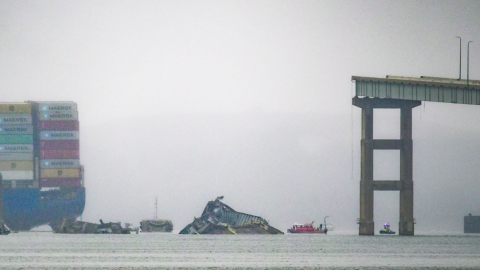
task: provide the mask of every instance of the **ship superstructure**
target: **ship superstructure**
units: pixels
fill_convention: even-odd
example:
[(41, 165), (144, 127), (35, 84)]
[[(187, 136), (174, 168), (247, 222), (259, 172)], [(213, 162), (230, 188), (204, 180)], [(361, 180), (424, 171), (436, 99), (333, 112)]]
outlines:
[(79, 149), (79, 126), (77, 106), (76, 102), (40, 102), (28, 101), (23, 103), (0, 103), (0, 171), (2, 175), (4, 218), (6, 225), (12, 230), (28, 230), (39, 225), (54, 224), (64, 218), (74, 219), (82, 214), (85, 203), (85, 191), (83, 179), (83, 167), (80, 162)]

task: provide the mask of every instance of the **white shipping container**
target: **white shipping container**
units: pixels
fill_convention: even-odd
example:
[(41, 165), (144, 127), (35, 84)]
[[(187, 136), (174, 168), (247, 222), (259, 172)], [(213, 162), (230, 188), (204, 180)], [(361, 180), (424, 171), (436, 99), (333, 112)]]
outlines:
[(38, 181), (32, 180), (4, 180), (3, 182), (3, 186), (6, 188), (38, 188)]
[(60, 112), (73, 111), (77, 111), (77, 104), (74, 102), (48, 102), (46, 103), (38, 103), (38, 110), (42, 112), (50, 111), (53, 112)]
[(79, 160), (77, 159), (47, 159), (41, 161), (41, 168), (79, 168), (80, 166)]
[(0, 153), (28, 153), (33, 152), (34, 146), (33, 148), (33, 144), (0, 144)]
[(33, 170), (29, 170), (25, 171), (0, 171), (3, 180), (33, 180), (34, 176)]
[(4, 125), (13, 124), (32, 124), (32, 116), (29, 114), (0, 114), (0, 124)]
[(58, 112), (60, 113), (54, 112), (43, 112), (39, 113), (39, 119), (42, 121), (48, 121), (46, 120), (53, 121), (63, 121), (74, 120), (78, 120), (78, 112), (74, 111), (70, 111), (72, 112)]
[(28, 153), (4, 153), (0, 152), (0, 161), (29, 161), (33, 160), (33, 154), (32, 152)]
[(42, 131), (40, 134), (40, 140), (78, 140), (79, 138), (79, 132), (77, 131)]
[(0, 134), (33, 134), (33, 125), (0, 125)]

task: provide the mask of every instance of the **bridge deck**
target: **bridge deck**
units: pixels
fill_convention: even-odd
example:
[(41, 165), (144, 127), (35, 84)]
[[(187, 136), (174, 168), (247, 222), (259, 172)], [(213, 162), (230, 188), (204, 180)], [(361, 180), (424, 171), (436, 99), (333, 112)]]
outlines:
[(386, 78), (365, 77), (357, 76), (351, 76), (355, 83), (356, 96), (396, 99), (439, 102), (465, 104), (480, 105), (480, 81), (476, 80), (463, 80), (423, 76), (419, 78), (394, 76), (386, 76)]

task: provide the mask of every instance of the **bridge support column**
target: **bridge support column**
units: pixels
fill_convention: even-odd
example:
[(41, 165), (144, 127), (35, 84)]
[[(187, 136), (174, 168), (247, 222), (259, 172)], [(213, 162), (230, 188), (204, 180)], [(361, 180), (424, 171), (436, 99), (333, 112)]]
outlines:
[(414, 235), (413, 198), (413, 151), (412, 128), (412, 108), (401, 108), (401, 134), (400, 138), (402, 142), (402, 146), (400, 150), (400, 180), (401, 184), (400, 193), (400, 208), (399, 231), (399, 235)]
[(360, 209), (359, 232), (360, 235), (374, 235), (374, 199), (373, 176), (373, 122), (373, 109), (372, 104), (366, 104), (366, 106), (362, 108), (362, 128), (361, 151), (361, 168), (360, 191)]
[[(413, 202), (413, 152), (412, 129), (412, 108), (421, 105), (420, 101), (390, 99), (368, 98), (363, 98), (353, 97), (352, 104), (362, 109), (361, 163), (360, 196), (360, 218), (356, 221), (359, 225), (359, 235), (374, 235), (375, 230), (374, 221), (374, 190), (396, 190), (400, 191), (400, 208), (399, 235), (414, 235)], [(401, 109), (401, 129), (400, 140), (373, 140), (373, 108), (394, 108)], [(400, 150), (400, 181), (374, 181), (373, 176), (373, 158), (375, 149), (380, 150)]]

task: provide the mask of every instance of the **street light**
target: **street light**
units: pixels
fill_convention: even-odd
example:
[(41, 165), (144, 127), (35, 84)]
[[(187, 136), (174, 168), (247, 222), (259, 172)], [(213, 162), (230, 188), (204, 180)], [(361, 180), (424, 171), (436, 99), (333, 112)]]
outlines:
[(460, 67), (459, 70), (460, 68), (459, 75), (459, 80), (461, 80), (461, 37), (457, 36), (456, 37), (460, 39)]
[(467, 90), (469, 86), (469, 44), (474, 41), (469, 41), (467, 47)]

